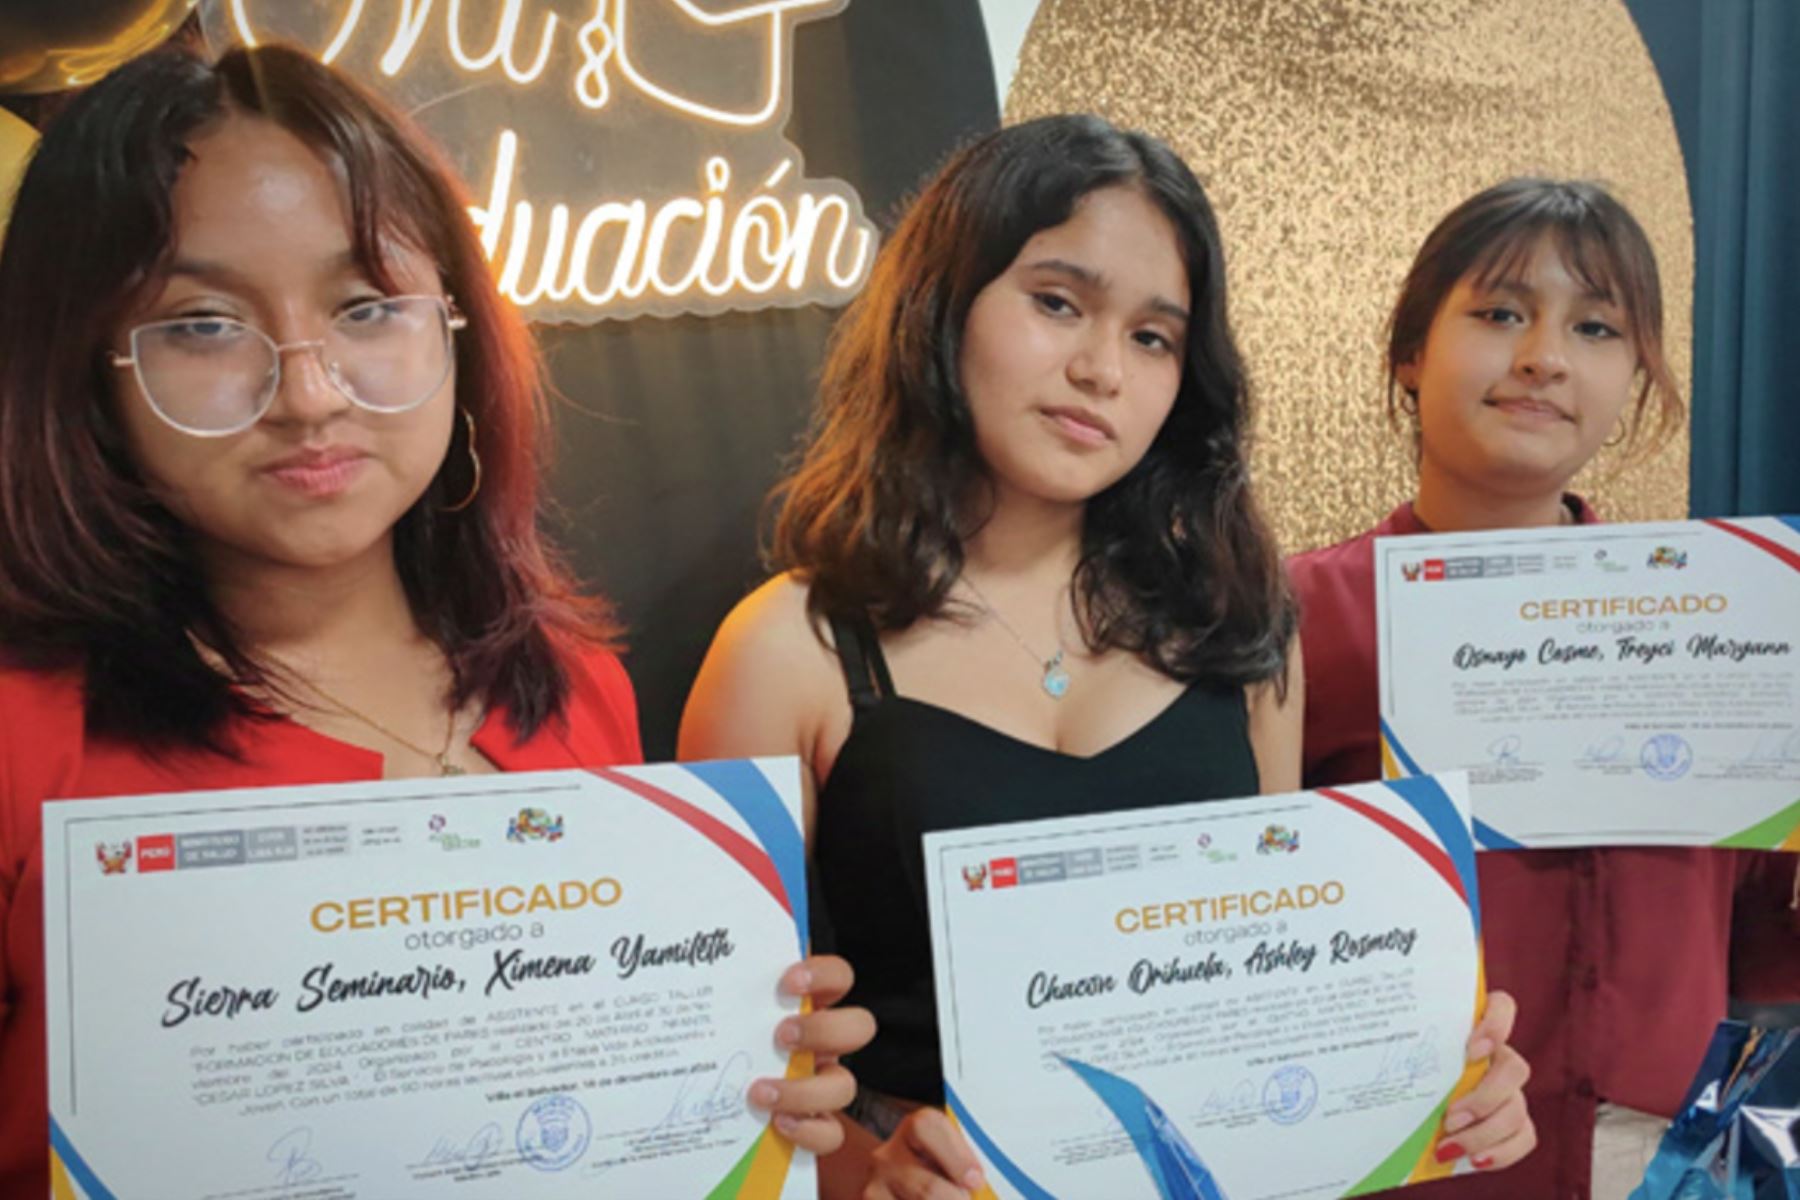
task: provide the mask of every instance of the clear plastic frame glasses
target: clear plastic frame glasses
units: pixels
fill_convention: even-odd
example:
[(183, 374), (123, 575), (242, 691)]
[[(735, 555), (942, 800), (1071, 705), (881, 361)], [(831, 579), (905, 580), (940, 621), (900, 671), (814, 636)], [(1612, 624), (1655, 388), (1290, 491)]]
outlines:
[(249, 429), (269, 411), (280, 385), (283, 355), (293, 350), (315, 353), (332, 385), (355, 405), (373, 412), (400, 413), (420, 406), (441, 388), (452, 366), (452, 334), (467, 324), (450, 299), (435, 295), (404, 295), (368, 300), (339, 312), (320, 339), (278, 344), (252, 325), (224, 316), (193, 316), (147, 323), (129, 331), (129, 353), (109, 356), (114, 368), (132, 367), (140, 389), (153, 411), (170, 426), (196, 437), (224, 437)]

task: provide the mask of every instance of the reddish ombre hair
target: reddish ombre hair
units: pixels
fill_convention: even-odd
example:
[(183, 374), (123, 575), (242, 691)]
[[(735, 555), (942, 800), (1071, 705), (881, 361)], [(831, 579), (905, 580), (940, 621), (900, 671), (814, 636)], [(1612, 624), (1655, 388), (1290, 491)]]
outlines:
[(505, 706), (522, 738), (562, 711), (569, 687), (561, 655), (578, 643), (603, 643), (614, 631), (604, 604), (584, 595), (538, 532), (540, 473), (546, 426), (540, 362), (521, 315), (498, 295), (454, 172), (420, 131), (351, 81), (296, 49), (234, 48), (213, 64), (185, 49), (164, 49), (128, 63), (70, 102), (49, 125), (20, 186), (0, 257), (0, 653), (16, 666), (84, 671), (89, 730), (146, 744), (226, 747), (219, 736), (227, 717), (259, 711), (242, 688), (277, 683), (212, 604), (189, 531), (151, 494), (127, 453), (105, 355), (109, 334), (156, 281), (172, 253), (172, 193), (195, 136), (233, 113), (268, 120), (322, 155), (344, 183), (357, 262), (376, 284), (391, 287), (383, 242), (402, 241), (428, 253), (469, 323), (456, 337), (456, 403), (475, 418), (482, 485), (467, 509), (448, 512), (471, 488), (472, 474), (463, 421), (435, 478), (394, 529), (397, 566), (418, 624), (445, 652), (455, 677), (453, 702)]

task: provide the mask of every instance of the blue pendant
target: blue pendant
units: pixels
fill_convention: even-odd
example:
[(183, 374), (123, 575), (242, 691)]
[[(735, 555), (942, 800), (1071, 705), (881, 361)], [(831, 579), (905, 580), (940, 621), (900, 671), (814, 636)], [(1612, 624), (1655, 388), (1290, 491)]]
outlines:
[(1051, 659), (1046, 662), (1041, 684), (1045, 692), (1054, 699), (1061, 699), (1068, 689), (1070, 684), (1070, 676), (1062, 665), (1063, 653), (1060, 649)]

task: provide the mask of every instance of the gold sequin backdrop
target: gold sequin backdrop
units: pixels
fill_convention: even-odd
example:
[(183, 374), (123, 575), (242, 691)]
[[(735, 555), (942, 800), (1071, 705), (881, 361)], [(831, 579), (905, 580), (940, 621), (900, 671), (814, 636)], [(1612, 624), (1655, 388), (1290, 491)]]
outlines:
[[(1061, 111), (1090, 110), (1165, 138), (1193, 165), (1218, 210), (1228, 259), (1232, 320), (1251, 371), (1258, 411), (1253, 473), (1286, 550), (1306, 549), (1359, 532), (1413, 493), (1411, 440), (1386, 425), (1382, 325), (1415, 250), (1437, 220), (1463, 198), (1506, 176), (1525, 173), (1590, 178), (1607, 184), (1636, 213), (1655, 245), (1663, 279), (1669, 361), (1685, 389), (1691, 376), (1692, 224), (1679, 145), (1657, 74), (1622, 0), (1044, 0), (1031, 25), (1005, 107), (1009, 122)], [(1577, 484), (1612, 521), (1685, 517), (1689, 442), (1686, 426), (1663, 452), (1619, 466), (1605, 453)]]

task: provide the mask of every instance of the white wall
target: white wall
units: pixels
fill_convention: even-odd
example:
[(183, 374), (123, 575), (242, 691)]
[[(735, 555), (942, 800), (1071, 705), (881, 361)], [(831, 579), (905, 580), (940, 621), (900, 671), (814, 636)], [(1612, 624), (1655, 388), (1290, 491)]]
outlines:
[(997, 96), (1003, 109), (1022, 45), (1040, 0), (980, 0), (980, 6), (986, 26), (995, 74)]

